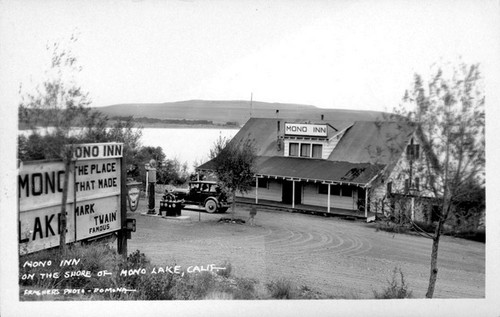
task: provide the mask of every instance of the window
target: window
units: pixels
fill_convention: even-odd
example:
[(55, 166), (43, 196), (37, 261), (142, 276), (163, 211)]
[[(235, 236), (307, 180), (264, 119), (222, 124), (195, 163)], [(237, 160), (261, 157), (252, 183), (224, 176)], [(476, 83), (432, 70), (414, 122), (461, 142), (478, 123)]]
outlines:
[(322, 145), (320, 144), (313, 144), (312, 147), (312, 157), (315, 158), (322, 158)]
[(392, 182), (388, 182), (387, 185), (387, 192), (388, 194), (392, 194)]
[(410, 179), (405, 179), (405, 185), (404, 189), (406, 194), (409, 190), (414, 190), (419, 191), (420, 189), (420, 181), (419, 177), (416, 177), (413, 182), (410, 182)]
[(322, 152), (323, 146), (322, 144), (318, 144), (297, 142), (290, 142), (288, 146), (289, 151), (288, 152), (288, 156), (296, 157), (315, 158), (322, 158)]
[[(330, 185), (330, 195), (335, 196), (340, 196), (340, 186), (338, 185)], [(328, 184), (319, 184), (318, 189), (318, 193), (327, 195), (328, 193)]]
[(410, 160), (418, 159), (419, 157), (419, 144), (414, 144), (412, 139), (410, 144), (408, 145), (406, 150), (407, 158)]
[(309, 144), (303, 143), (305, 144), (301, 144), (301, 149), (300, 156), (303, 157), (310, 157), (310, 154), (311, 144)]
[(335, 185), (331, 187), (331, 195), (340, 196), (340, 187), (339, 185)]
[(341, 196), (346, 197), (352, 197), (352, 187), (350, 186), (342, 186), (341, 191)]
[(318, 192), (319, 194), (323, 194), (327, 195), (328, 193), (328, 185), (326, 184), (319, 184), (318, 188)]
[(268, 186), (268, 179), (266, 178), (258, 178), (258, 188), (266, 188), (267, 190)]

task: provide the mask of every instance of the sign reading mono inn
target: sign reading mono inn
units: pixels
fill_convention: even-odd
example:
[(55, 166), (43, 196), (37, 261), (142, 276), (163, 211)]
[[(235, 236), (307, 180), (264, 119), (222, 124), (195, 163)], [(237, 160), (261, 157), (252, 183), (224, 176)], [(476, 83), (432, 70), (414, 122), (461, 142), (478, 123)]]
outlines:
[[(120, 230), (122, 221), (120, 208), (121, 192), (121, 169), (123, 150), (123, 143), (100, 143), (98, 144), (83, 144), (73, 145), (73, 158), (71, 165), (68, 184), (67, 202), (66, 209), (67, 229), (66, 242), (73, 242), (111, 233)], [(20, 254), (29, 253), (53, 247), (58, 246), (61, 232), (61, 209), (65, 169), (63, 161), (32, 161), (23, 163), (19, 170), (18, 183), (19, 228), (18, 229)]]
[(285, 135), (307, 136), (322, 137), (327, 137), (327, 124), (312, 124), (290, 123), (285, 123)]

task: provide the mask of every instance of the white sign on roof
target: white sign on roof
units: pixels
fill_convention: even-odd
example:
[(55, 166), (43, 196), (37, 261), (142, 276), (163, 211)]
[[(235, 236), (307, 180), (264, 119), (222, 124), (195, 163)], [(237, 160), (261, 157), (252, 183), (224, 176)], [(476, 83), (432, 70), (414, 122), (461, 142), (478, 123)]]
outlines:
[(289, 123), (285, 123), (285, 135), (301, 136), (320, 137), (327, 137), (327, 124), (309, 124)]

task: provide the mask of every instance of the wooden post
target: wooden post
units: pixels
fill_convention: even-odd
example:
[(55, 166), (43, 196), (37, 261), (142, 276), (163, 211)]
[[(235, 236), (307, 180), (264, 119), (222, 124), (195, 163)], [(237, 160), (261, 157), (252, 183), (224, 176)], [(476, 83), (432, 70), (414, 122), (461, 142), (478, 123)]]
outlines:
[(77, 174), (75, 168), (76, 164), (76, 160), (73, 160), (72, 162), (72, 166), (71, 170), (72, 170), (74, 175), (73, 178), (73, 192), (74, 190), (73, 197), (73, 212), (74, 236), (74, 240), (76, 243), (77, 239), (77, 221), (76, 208), (77, 200), (76, 195), (77, 190), (76, 185), (76, 180)]
[(330, 213), (331, 199), (330, 197), (331, 193), (331, 185), (332, 184), (328, 183), (328, 189), (327, 206), (327, 212)]
[(122, 255), (125, 260), (127, 257), (127, 220), (126, 191), (126, 169), (123, 157), (120, 158), (121, 176), (121, 183), (120, 181), (121, 189), (120, 199), (121, 211), (121, 228), (118, 232), (118, 238), (117, 245), (118, 253)]
[(146, 201), (148, 201), (149, 196), (148, 191), (149, 181), (148, 176), (149, 178), (149, 172), (146, 168), (146, 182), (145, 187)]
[(295, 180), (292, 180), (292, 208), (295, 208)]
[(258, 204), (258, 176), (256, 176), (256, 184), (255, 199), (255, 204)]
[(414, 199), (416, 198), (412, 197), (411, 200), (411, 220), (414, 221)]
[(365, 218), (368, 218), (368, 213), (367, 215), (368, 211), (368, 189), (369, 188), (365, 187)]

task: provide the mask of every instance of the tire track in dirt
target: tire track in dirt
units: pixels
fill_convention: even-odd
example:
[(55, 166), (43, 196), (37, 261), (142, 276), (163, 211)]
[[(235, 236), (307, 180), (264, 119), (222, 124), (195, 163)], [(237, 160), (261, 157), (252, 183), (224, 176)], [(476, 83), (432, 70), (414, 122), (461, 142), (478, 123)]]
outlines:
[[(363, 223), (280, 211), (258, 211), (256, 226), (217, 223), (221, 215), (202, 214), (202, 221), (198, 221), (198, 213), (190, 223), (181, 223), (169, 220), (138, 216), (137, 231), (130, 242), (131, 251), (137, 248), (151, 257), (154, 263), (164, 263), (173, 259), (180, 263), (194, 265), (212, 263), (219, 264), (226, 260), (233, 265), (233, 272), (238, 276), (258, 279), (262, 284), (283, 277), (329, 294), (357, 294), (361, 297), (373, 297), (373, 290), (379, 290), (386, 285), (395, 267), (402, 268), (416, 296), (424, 296), (428, 276), (431, 241), (421, 237), (376, 231), (374, 226)], [(435, 297), (460, 298), (471, 298), (484, 297), (485, 263), (484, 245), (462, 240), (444, 238), (440, 246), (440, 271)], [(240, 214), (246, 214), (248, 210), (241, 208)]]

